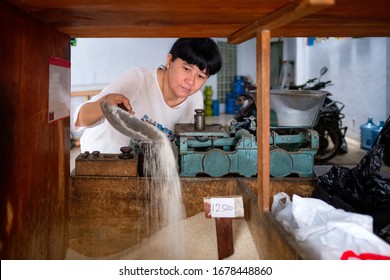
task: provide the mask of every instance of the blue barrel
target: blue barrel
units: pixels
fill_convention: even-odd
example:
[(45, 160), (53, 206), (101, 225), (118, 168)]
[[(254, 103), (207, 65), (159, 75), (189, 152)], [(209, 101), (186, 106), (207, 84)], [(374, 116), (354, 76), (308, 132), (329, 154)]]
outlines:
[(374, 124), (373, 119), (372, 117), (369, 117), (367, 123), (361, 125), (360, 128), (360, 132), (361, 148), (365, 150), (369, 150), (371, 147), (374, 141), (372, 131), (378, 127)]

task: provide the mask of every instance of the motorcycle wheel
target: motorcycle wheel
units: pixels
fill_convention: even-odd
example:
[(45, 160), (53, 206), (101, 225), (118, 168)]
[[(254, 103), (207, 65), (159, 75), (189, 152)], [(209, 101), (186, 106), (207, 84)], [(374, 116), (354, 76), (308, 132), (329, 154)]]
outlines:
[(325, 127), (320, 130), (317, 130), (319, 135), (319, 148), (314, 158), (314, 163), (318, 165), (324, 164), (335, 157), (339, 152), (340, 147), (342, 143), (342, 135), (339, 130), (332, 128)]

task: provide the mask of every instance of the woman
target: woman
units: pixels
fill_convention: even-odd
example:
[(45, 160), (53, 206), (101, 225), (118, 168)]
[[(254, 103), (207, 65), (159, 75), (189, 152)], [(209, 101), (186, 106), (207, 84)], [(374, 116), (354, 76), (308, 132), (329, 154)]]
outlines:
[(210, 76), (216, 74), (220, 69), (222, 63), (220, 53), (216, 44), (211, 38), (180, 38), (173, 45), (166, 59), (166, 65), (151, 69), (141, 68), (130, 69), (123, 74), (115, 81), (103, 89), (101, 93), (95, 96), (85, 103), (76, 108), (74, 130), (78, 131), (85, 128), (80, 140), (81, 151), (99, 151), (103, 153), (119, 153), (120, 148), (129, 145), (130, 139), (111, 126), (104, 116), (100, 106), (100, 102), (107, 102), (112, 105), (124, 105), (126, 109), (140, 119), (154, 125), (165, 133), (170, 140), (174, 139), (173, 131), (176, 123), (188, 123), (193, 122), (194, 109), (203, 108), (203, 96), (200, 90)]

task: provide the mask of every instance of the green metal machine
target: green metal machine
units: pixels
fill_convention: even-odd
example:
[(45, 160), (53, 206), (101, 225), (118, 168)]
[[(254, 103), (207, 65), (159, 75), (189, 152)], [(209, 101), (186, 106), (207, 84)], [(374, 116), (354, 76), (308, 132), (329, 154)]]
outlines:
[[(242, 125), (235, 120), (231, 121), (229, 125), (224, 127), (218, 124), (206, 125), (202, 109), (197, 109), (194, 118), (195, 124), (178, 124), (175, 128), (175, 133), (178, 139), (180, 176), (196, 176), (205, 175), (216, 177), (231, 175), (248, 177), (257, 176), (257, 145), (255, 116), (246, 117)], [(275, 177), (297, 176), (302, 177), (315, 177), (314, 171), (314, 157), (319, 147), (319, 137), (318, 132), (312, 129), (318, 120), (318, 115), (327, 93), (320, 91), (290, 90), (272, 90), (270, 104), (271, 109), (270, 122), (270, 176)]]
[(206, 125), (204, 130), (195, 130), (193, 124), (177, 124), (175, 128), (175, 133), (178, 138), (180, 176), (184, 177), (202, 175), (208, 175), (214, 177), (219, 177), (230, 174), (234, 174), (249, 177), (253, 176), (257, 174), (257, 143), (254, 135), (243, 129), (239, 130), (233, 135), (224, 127), (218, 124)]
[[(185, 177), (208, 176), (214, 177), (231, 176), (235, 176), (252, 177), (257, 175), (257, 143), (255, 135), (244, 129), (235, 129), (231, 127), (225, 127), (218, 124), (206, 125), (204, 130), (195, 130), (193, 124), (177, 124), (175, 128), (175, 133), (178, 139), (177, 144), (179, 148), (179, 159), (180, 176)], [(318, 148), (319, 142), (318, 134), (315, 130), (309, 129), (285, 129), (272, 128), (270, 136), (270, 176), (275, 177), (297, 176), (302, 177), (314, 177), (314, 156)]]

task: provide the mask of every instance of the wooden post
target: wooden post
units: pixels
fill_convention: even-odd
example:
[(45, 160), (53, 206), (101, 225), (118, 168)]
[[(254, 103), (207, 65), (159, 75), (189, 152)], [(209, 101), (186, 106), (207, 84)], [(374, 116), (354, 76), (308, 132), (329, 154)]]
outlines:
[(263, 30), (256, 33), (256, 39), (257, 75), (257, 130), (258, 152), (258, 201), (259, 208), (265, 210), (269, 210), (270, 192), (270, 30)]
[(205, 217), (208, 219), (215, 218), (217, 240), (218, 256), (219, 260), (225, 259), (233, 254), (234, 252), (233, 236), (232, 219), (243, 218), (244, 216), (244, 212), (243, 201), (242, 196), (238, 195), (234, 195), (230, 196), (223, 196), (211, 198), (205, 196), (204, 201)]
[(233, 254), (234, 254), (233, 236), (232, 223), (232, 219), (230, 218), (215, 218), (216, 230), (217, 238), (218, 256), (219, 260), (225, 259)]

